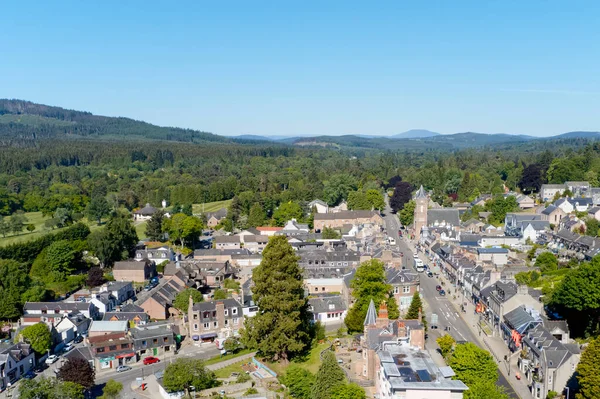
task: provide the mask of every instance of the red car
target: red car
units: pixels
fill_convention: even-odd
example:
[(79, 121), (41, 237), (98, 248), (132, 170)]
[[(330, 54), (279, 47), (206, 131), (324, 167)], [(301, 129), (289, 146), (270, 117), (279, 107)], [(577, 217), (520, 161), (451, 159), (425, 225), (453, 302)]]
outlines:
[(160, 359), (155, 357), (150, 356), (143, 359), (143, 364), (146, 365), (152, 364), (160, 362)]

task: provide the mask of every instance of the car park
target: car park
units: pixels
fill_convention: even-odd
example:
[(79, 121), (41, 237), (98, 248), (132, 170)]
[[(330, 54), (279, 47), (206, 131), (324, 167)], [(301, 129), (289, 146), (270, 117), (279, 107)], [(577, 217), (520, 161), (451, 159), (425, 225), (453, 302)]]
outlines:
[(160, 362), (160, 359), (151, 356), (149, 357), (144, 358), (143, 363), (144, 365), (148, 365)]
[(130, 366), (123, 365), (116, 367), (116, 372), (119, 372), (117, 373), (128, 371), (132, 369)]

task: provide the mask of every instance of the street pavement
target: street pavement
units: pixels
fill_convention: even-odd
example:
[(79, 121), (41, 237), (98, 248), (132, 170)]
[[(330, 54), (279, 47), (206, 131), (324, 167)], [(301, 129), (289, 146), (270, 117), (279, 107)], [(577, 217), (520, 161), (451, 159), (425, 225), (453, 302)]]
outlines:
[[(449, 298), (455, 291), (446, 284), (445, 288), (447, 297), (441, 297), (435, 288), (440, 282), (437, 277), (428, 278), (426, 273), (420, 273), (420, 279), (421, 295), (425, 302), (424, 316), (430, 321), (431, 314), (438, 314), (438, 330), (429, 329), (428, 333), (429, 337), (426, 344), (427, 349), (437, 349), (436, 339), (441, 335), (448, 333), (457, 341), (464, 341), (471, 342), (489, 351), (490, 347), (485, 347), (477, 338), (474, 332), (457, 311)], [(401, 225), (396, 214), (392, 213), (388, 201), (384, 217), (387, 234), (396, 240), (397, 245), (403, 254), (403, 265), (409, 270), (416, 272), (414, 267), (412, 246), (406, 237), (401, 239), (398, 233)], [(497, 384), (504, 387), (509, 395), (513, 398), (527, 398), (531, 396), (518, 396), (514, 389), (505, 376), (506, 370), (502, 365), (498, 364), (500, 372)], [(429, 260), (424, 255), (420, 254), (425, 264), (429, 264)], [(444, 327), (449, 327), (451, 331), (444, 331)]]

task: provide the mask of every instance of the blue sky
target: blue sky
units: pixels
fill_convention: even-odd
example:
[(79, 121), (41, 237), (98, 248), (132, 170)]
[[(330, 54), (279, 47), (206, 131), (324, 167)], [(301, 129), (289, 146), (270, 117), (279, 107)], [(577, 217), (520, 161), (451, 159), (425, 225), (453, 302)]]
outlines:
[(126, 116), (157, 124), (193, 128), (226, 135), (367, 134), (388, 135), (419, 127), (445, 133), (468, 131), (549, 135), (575, 130), (600, 130), (600, 1), (527, 1), (439, 1), (419, 2), (283, 1), (165, 2), (139, 1), (6, 2), (0, 13), (0, 97), (23, 99), (111, 116)]

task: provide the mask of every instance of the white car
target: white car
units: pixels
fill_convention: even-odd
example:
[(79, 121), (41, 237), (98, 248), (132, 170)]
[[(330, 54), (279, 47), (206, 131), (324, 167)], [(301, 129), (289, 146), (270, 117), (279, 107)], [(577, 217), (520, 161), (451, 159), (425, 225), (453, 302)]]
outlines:
[(45, 361), (46, 364), (52, 364), (58, 361), (58, 356), (54, 355), (49, 355), (47, 359)]
[(389, 244), (392, 245), (396, 245), (396, 242), (394, 238), (389, 238)]

